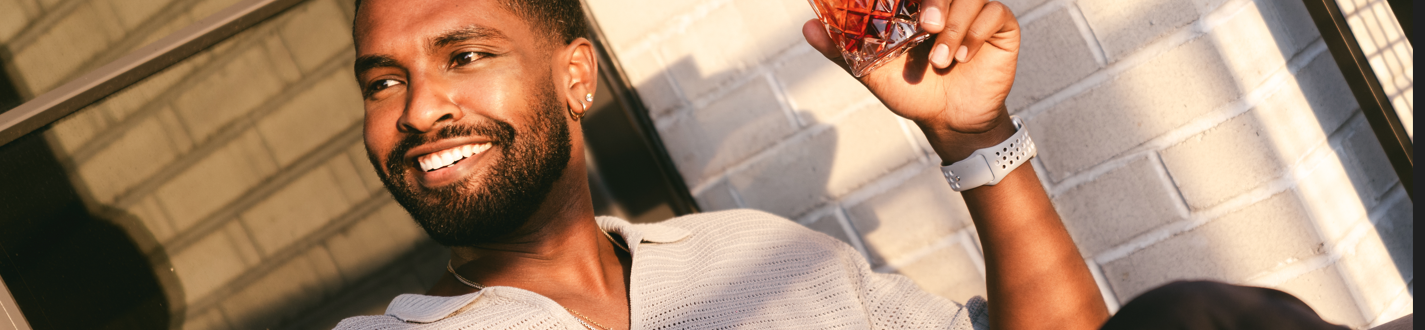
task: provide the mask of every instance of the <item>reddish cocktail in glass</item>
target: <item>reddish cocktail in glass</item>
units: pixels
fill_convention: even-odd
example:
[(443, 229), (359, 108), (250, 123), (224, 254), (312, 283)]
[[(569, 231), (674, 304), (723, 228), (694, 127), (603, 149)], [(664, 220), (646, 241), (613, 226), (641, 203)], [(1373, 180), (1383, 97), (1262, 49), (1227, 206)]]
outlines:
[(920, 30), (918, 23), (921, 0), (809, 0), (831, 38), (839, 47), (854, 76), (862, 77), (873, 69), (895, 58), (927, 38), (929, 35)]

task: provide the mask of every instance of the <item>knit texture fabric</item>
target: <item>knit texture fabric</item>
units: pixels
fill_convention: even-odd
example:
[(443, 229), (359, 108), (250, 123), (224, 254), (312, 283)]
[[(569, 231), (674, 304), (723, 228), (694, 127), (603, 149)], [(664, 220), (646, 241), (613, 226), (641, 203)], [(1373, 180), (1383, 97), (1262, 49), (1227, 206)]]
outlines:
[[(874, 273), (862, 255), (845, 243), (775, 215), (753, 210), (734, 210), (684, 216), (653, 224), (632, 224), (613, 217), (598, 217), (600, 227), (627, 240), (633, 259), (630, 280), (630, 325), (634, 329), (987, 329), (988, 317), (984, 298), (974, 297), (963, 306), (924, 291), (903, 275)], [(580, 321), (554, 301), (533, 292), (513, 287), (493, 286), (471, 294), (449, 297), (404, 294), (394, 299), (384, 315), (351, 317), (342, 321), (336, 329), (588, 329)]]

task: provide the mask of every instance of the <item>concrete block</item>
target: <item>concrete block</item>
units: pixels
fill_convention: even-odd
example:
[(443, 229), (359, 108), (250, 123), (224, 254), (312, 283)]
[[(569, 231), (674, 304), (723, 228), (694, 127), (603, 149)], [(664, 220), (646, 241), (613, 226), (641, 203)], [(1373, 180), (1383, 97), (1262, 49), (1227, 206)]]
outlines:
[(106, 128), (113, 123), (106, 115), (102, 104), (85, 107), (53, 123), (45, 133), (51, 142), (51, 147), (56, 152), (71, 153), (85, 143), (89, 142), (92, 137)]
[(1245, 8), (1214, 28), (1207, 37), (1213, 40), (1221, 54), (1220, 56), (1236, 78), (1237, 84), (1242, 90), (1251, 90), (1256, 88), (1272, 73), (1283, 69), (1288, 58), (1295, 54), (1305, 44), (1297, 45), (1281, 44), (1271, 41), (1275, 40), (1274, 32), (1266, 18), (1255, 4), (1248, 4)]
[(1386, 311), (1393, 299), (1410, 289), (1413, 278), (1413, 243), (1411, 238), (1413, 230), (1413, 205), (1404, 199), (1382, 210), (1384, 214), (1379, 214), (1374, 230), (1368, 230), (1360, 240), (1348, 248), (1338, 263), (1344, 277), (1355, 284), (1358, 295), (1358, 305), (1369, 320)]
[(372, 191), (366, 187), (361, 177), (363, 174), (358, 172), (358, 170), (344, 154), (339, 154), (330, 159), (322, 166), (329, 169), (334, 181), (340, 188), (340, 192), (348, 201), (358, 202), (366, 200), (372, 196)]
[(183, 231), (212, 212), (234, 200), (276, 171), (277, 167), (260, 138), (255, 131), (248, 131), (206, 158), (199, 161), (182, 173), (178, 174), (158, 189), (155, 194), (166, 208), (178, 231)]
[(668, 69), (671, 76), (687, 98), (696, 102), (711, 92), (721, 88), (750, 70), (796, 44), (805, 42), (800, 29), (802, 23), (815, 16), (805, 0), (734, 0), (731, 4), (717, 7), (700, 19), (695, 21), (682, 33), (676, 35), (658, 45), (658, 52), (663, 59), (672, 63)]
[(228, 330), (232, 329), (230, 325), (223, 316), (220, 310), (216, 309), (211, 309), (196, 316), (188, 316), (183, 321), (182, 329), (187, 330)]
[(246, 329), (261, 329), (272, 328), (286, 320), (293, 319), (306, 309), (314, 306), (328, 296), (332, 295), (344, 283), (326, 249), (318, 246), (289, 261), (268, 273), (260, 279), (248, 285), (219, 303), (220, 307), (224, 314), (230, 318), (235, 328)]
[(27, 11), (24, 4), (21, 4), (27, 0), (0, 0), (0, 44), (6, 43), (19, 32), (30, 24), (32, 17)]
[(1016, 14), (1016, 16), (1020, 16), (1029, 11), (1038, 7), (1049, 0), (1002, 0), (1001, 2), (1011, 9), (1012, 12)]
[(1128, 301), (1145, 291), (1174, 280), (1185, 279), (1205, 279), (1236, 283), (1283, 265), (1322, 254), (1322, 242), (1312, 228), (1309, 217), (1293, 192), (1284, 192), (1148, 247), (1102, 265), (1104, 274), (1120, 301)]
[(208, 63), (212, 56), (199, 54), (191, 57), (160, 72), (103, 99), (99, 104), (103, 104), (104, 110), (113, 121), (120, 121), (149, 106), (165, 106), (162, 104), (150, 104), (159, 95), (173, 89), (176, 84), (193, 72), (195, 68)]
[(263, 251), (274, 252), (279, 250), (328, 224), (333, 219), (349, 209), (354, 202), (339, 193), (340, 186), (336, 183), (328, 168), (324, 167), (313, 170), (292, 182), (249, 209), (242, 212), (240, 217), (252, 233), (257, 244)]
[(1338, 153), (1341, 157), (1341, 161), (1350, 176), (1352, 184), (1361, 200), (1372, 202), (1377, 200), (1393, 186), (1400, 182), (1399, 178), (1381, 146), (1377, 137), (1367, 121), (1362, 119), (1351, 122), (1342, 130)]
[(667, 71), (668, 67), (657, 57), (657, 53), (649, 51), (635, 54), (630, 58), (622, 59), (622, 68), (649, 112), (651, 118), (662, 118), (677, 109), (687, 107), (687, 101), (682, 98)]
[(387, 267), (400, 256), (411, 251), (417, 244), (429, 240), (425, 232), (409, 215), (401, 206), (390, 199), (381, 201), (384, 205), (358, 222), (328, 238), (325, 245), (329, 250), (334, 261), (346, 281), (353, 282)]
[(1269, 137), (1263, 136), (1265, 123), (1260, 122), (1252, 113), (1240, 115), (1162, 151), (1161, 155), (1165, 165), (1188, 205), (1193, 210), (1205, 209), (1238, 195), (1284, 174), (1286, 168), (1291, 162), (1280, 158), (1276, 148)]
[(1092, 181), (1073, 188), (1053, 197), (1053, 201), (1064, 223), (1083, 256), (1091, 257), (1100, 252), (1163, 225), (1186, 219), (1177, 208), (1178, 198), (1168, 190), (1171, 185), (1166, 177), (1157, 169), (1158, 163), (1151, 158), (1144, 157), (1131, 162), (1123, 167), (1104, 174)]
[(848, 216), (856, 231), (860, 233), (869, 254), (868, 258), (874, 267), (901, 259), (942, 239), (971, 224), (970, 214), (960, 194), (950, 189), (943, 176), (936, 167), (926, 166), (924, 170), (899, 186), (848, 208)]
[(122, 30), (116, 31), (110, 25), (112, 18), (88, 3), (78, 5), (70, 14), (62, 18), (24, 49), (10, 49), (12, 65), (16, 70), (10, 78), (23, 81), (33, 95), (39, 95), (61, 84), (77, 70), (90, 64), (89, 59), (107, 48), (112, 40), (118, 38), (113, 33), (122, 33)]
[(1309, 163), (1303, 164), (1295, 175), (1296, 178), (1307, 178), (1297, 180), (1297, 190), (1316, 224), (1317, 230), (1326, 241), (1335, 243), (1348, 236), (1351, 230), (1364, 221), (1368, 209), (1379, 203), (1370, 196), (1370, 187), (1363, 183), (1354, 182), (1350, 172), (1344, 163), (1347, 159), (1337, 156), (1343, 153), (1322, 143), (1321, 150), (1316, 151)]
[[(285, 14), (287, 21), (278, 28), (278, 33), (291, 51), (291, 56), (304, 73), (310, 73), (340, 51), (352, 49), (350, 20), (343, 14), (341, 8), (332, 0), (319, 0), (306, 3)], [(345, 86), (349, 89), (354, 89), (352, 84)]]
[(367, 153), (363, 142), (359, 142), (351, 146), (345, 154), (355, 167), (360, 175), (363, 184), (369, 192), (374, 192), (378, 190), (385, 189), (384, 185), (380, 180), (375, 168), (367, 157)]
[(1282, 54), (1289, 56), (1304, 48), (1320, 36), (1310, 15), (1302, 1), (1282, 0), (1255, 0), (1256, 7), (1267, 22), (1269, 27), (1272, 31), (1273, 40)]
[(173, 105), (188, 126), (189, 132), (199, 141), (205, 140), (220, 128), (252, 111), (258, 106), (285, 88), (282, 76), (272, 72), (273, 65), (265, 49), (261, 47), (251, 47), (227, 63), (222, 63), (222, 68), (188, 87), (186, 91), (174, 100)]
[(1330, 265), (1307, 273), (1276, 286), (1275, 289), (1281, 290), (1299, 298), (1309, 306), (1327, 322), (1349, 326), (1355, 328), (1363, 328), (1367, 325), (1366, 320), (1362, 317), (1348, 286), (1341, 277), (1336, 265)]
[(782, 110), (782, 106), (766, 79), (754, 79), (723, 98), (714, 102), (703, 108), (682, 114), (671, 127), (660, 130), (660, 134), (668, 148), (668, 152), (689, 186), (695, 186), (707, 178), (721, 172), (728, 167), (770, 146), (793, 132), (795, 128)]
[(1098, 40), (1110, 62), (1115, 62), (1157, 38), (1189, 24), (1199, 17), (1197, 8), (1187, 0), (1149, 0), (1128, 2), (1109, 0), (1084, 0), (1077, 3)]
[(78, 176), (89, 189), (93, 197), (100, 203), (109, 203), (136, 184), (153, 175), (167, 163), (176, 159), (180, 151), (176, 150), (162, 122), (156, 118), (150, 118), (137, 124), (119, 136), (106, 148), (98, 151), (82, 164), (78, 164)]
[(250, 238), (246, 237), (240, 223), (231, 220), (220, 229), (209, 234), (181, 251), (169, 251), (174, 271), (183, 286), (186, 301), (192, 303), (207, 296), (214, 290), (226, 284), (258, 262), (257, 255)]
[(832, 127), (792, 144), (780, 147), (777, 157), (768, 157), (728, 175), (729, 183), (749, 208), (764, 210), (790, 218), (797, 218), (803, 213), (832, 198), (838, 198), (891, 171), (917, 159), (919, 151), (906, 140), (896, 117), (882, 106), (876, 105), (857, 110)]
[(975, 296), (987, 297), (987, 290), (985, 280), (978, 270), (975, 263), (970, 254), (978, 251), (967, 251), (958, 244), (941, 248), (912, 263), (898, 269), (897, 272), (910, 278), (926, 291), (957, 302), (963, 303)]
[(1065, 9), (1061, 9), (1023, 26), (1021, 46), (1014, 85), (1005, 102), (1011, 112), (1017, 111), (1078, 81), (1100, 68), (1087, 42), (1081, 35), (1069, 12)]
[[(293, 58), (292, 53), (281, 38), (275, 35), (271, 35), (263, 38), (261, 47), (267, 52), (267, 57), (272, 60), (273, 68), (270, 69), (278, 75), (287, 83), (293, 83), (300, 79), (303, 75), (303, 71), (299, 69)], [(355, 74), (348, 74), (349, 78)]]
[(851, 236), (855, 233), (848, 233), (847, 229), (837, 215), (838, 212), (830, 212), (819, 217), (813, 222), (806, 224), (808, 228), (828, 235), (854, 247)]
[[(1297, 74), (1295, 79), (1287, 79), (1281, 89), (1257, 104), (1251, 113), (1263, 124), (1263, 132), (1269, 137), (1281, 159), (1291, 162), (1297, 161), (1322, 144), (1328, 135), (1336, 131), (1355, 109), (1354, 98), (1338, 96), (1351, 94), (1328, 54), (1324, 53)], [(1334, 80), (1324, 80), (1332, 78), (1329, 74), (1334, 74)]]
[(136, 2), (132, 1), (110, 0), (104, 8), (112, 11), (117, 18), (123, 25), (126, 30), (133, 30), (149, 19), (160, 10), (171, 3), (173, 1), (142, 1)]
[(852, 106), (859, 102), (874, 98), (870, 91), (846, 71), (829, 61), (817, 51), (809, 50), (787, 61), (775, 70), (773, 74), (785, 92), (792, 108), (800, 117), (800, 122), (808, 125), (820, 122), (827, 122), (837, 115), (848, 111), (855, 110)]
[(721, 210), (737, 209), (741, 207), (737, 202), (730, 187), (726, 181), (722, 181), (706, 189), (694, 197), (701, 210), (707, 212)]
[(162, 206), (154, 196), (144, 197), (140, 202), (130, 207), (127, 211), (138, 219), (153, 236), (155, 240), (162, 242), (167, 240), (177, 233), (171, 220)]
[(1039, 145), (1041, 161), (1052, 180), (1056, 181), (1113, 157), (1184, 124), (1197, 117), (1238, 98), (1241, 92), (1212, 42), (1206, 38), (1200, 38), (1178, 47), (1127, 71), (1100, 85), (1061, 103), (1027, 121), (1027, 126)]
[(668, 25), (675, 24), (669, 19), (682, 15), (689, 14), (692, 8), (704, 1), (688, 0), (673, 1), (659, 0), (613, 0), (611, 1), (592, 1), (587, 3), (587, 7), (610, 43), (617, 51), (626, 51), (629, 46), (642, 40), (655, 33), (664, 32)]
[(271, 149), (274, 156), (280, 165), (285, 166), (307, 154), (330, 139), (347, 130), (359, 127), (364, 114), (361, 96), (355, 88), (354, 78), (343, 69), (331, 74), (257, 122), (256, 128)]

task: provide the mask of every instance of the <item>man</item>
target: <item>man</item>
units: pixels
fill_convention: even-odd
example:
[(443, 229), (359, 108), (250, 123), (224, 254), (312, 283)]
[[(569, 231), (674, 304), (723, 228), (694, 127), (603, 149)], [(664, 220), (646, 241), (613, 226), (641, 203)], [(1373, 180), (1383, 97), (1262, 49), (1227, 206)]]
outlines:
[[(451, 248), (449, 272), (425, 295), (401, 295), (382, 316), (349, 317), (337, 328), (510, 328), (514, 329), (745, 328), (1033, 328), (1078, 329), (1099, 327), (1109, 317), (1095, 283), (1031, 169), (1011, 170), (995, 184), (962, 188), (985, 253), (988, 301), (976, 298), (962, 306), (924, 292), (902, 276), (873, 273), (858, 253), (836, 240), (775, 216), (751, 210), (697, 214), (646, 226), (594, 215), (584, 164), (583, 135), (578, 123), (596, 91), (597, 63), (578, 0), (367, 0), (359, 2), (355, 21), (356, 73), (365, 101), (365, 143), (371, 160), (388, 189), (435, 240)], [(946, 165), (966, 158), (979, 149), (1003, 144), (1018, 131), (1002, 104), (1012, 84), (1020, 38), (1019, 24), (1004, 5), (983, 0), (924, 0), (920, 25), (936, 37), (860, 79), (892, 112), (916, 122)], [(846, 67), (825, 31), (814, 19), (803, 26), (807, 41), (834, 62)]]

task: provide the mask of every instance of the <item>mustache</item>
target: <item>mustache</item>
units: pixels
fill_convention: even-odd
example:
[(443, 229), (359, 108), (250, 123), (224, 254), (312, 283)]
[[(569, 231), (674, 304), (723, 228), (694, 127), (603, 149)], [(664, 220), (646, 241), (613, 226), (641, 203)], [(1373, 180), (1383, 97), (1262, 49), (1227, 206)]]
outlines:
[(387, 156), (388, 172), (393, 175), (400, 172), (404, 168), (413, 165), (404, 160), (405, 155), (412, 149), (421, 145), (445, 139), (473, 136), (484, 136), (489, 138), (492, 145), (499, 146), (509, 145), (515, 138), (516, 132), (512, 125), (501, 121), (490, 120), (472, 124), (455, 124), (447, 125), (428, 134), (411, 134), (402, 139)]

